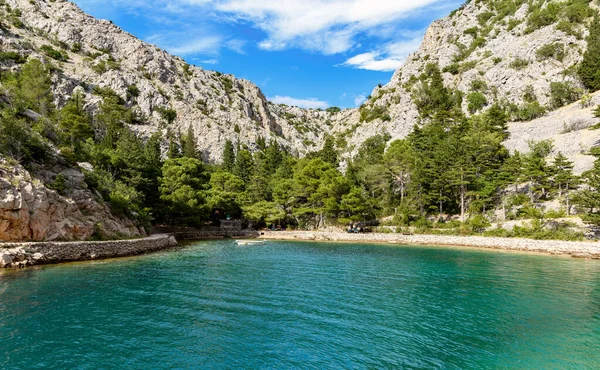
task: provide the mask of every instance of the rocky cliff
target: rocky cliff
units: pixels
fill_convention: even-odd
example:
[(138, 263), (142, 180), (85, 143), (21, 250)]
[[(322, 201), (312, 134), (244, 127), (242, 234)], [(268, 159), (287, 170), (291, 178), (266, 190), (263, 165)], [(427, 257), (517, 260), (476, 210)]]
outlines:
[[(445, 85), (463, 94), (463, 110), (468, 114), (480, 113), (496, 102), (510, 111), (515, 122), (508, 124), (511, 137), (507, 143), (508, 149), (527, 151), (527, 140), (555, 139), (556, 151), (561, 150), (575, 161), (578, 172), (590, 167), (593, 158), (584, 154), (600, 140), (600, 131), (586, 130), (585, 134), (577, 136), (578, 131), (586, 129), (596, 123), (588, 107), (599, 102), (586, 97), (582, 107), (563, 110), (558, 114), (549, 113), (583, 96), (584, 90), (577, 76), (577, 67), (587, 47), (586, 38), (593, 11), (598, 9), (596, 2), (578, 1), (469, 1), (465, 6), (430, 26), (419, 49), (407, 58), (405, 65), (396, 71), (389, 83), (374, 89), (368, 101), (359, 109), (346, 112), (347, 119), (337, 120), (332, 132), (348, 143), (347, 155), (351, 155), (360, 144), (370, 137), (387, 131), (392, 140), (405, 137), (421, 119), (415, 100), (419, 95), (419, 81), (428, 64), (434, 63), (442, 70)], [(570, 133), (567, 146), (559, 133)]]
[[(259, 138), (276, 141), (291, 152), (300, 156), (320, 148), (327, 134), (333, 134), (342, 157), (349, 158), (367, 138), (387, 132), (393, 140), (403, 138), (425, 118), (417, 105), (423, 94), (423, 81), (431, 64), (442, 71), (444, 83), (457, 96), (462, 95), (462, 109), (469, 115), (485, 112), (493, 103), (503, 107), (513, 117), (506, 146), (512, 150), (527, 151), (528, 140), (552, 139), (557, 151), (561, 151), (575, 161), (575, 170), (579, 173), (590, 167), (593, 161), (588, 150), (600, 143), (600, 130), (590, 129), (597, 123), (591, 109), (600, 103), (600, 95), (586, 95), (576, 72), (587, 46), (588, 27), (598, 4), (584, 0), (551, 1), (535, 0), (475, 0), (430, 26), (420, 47), (395, 74), (388, 84), (376, 87), (362, 107), (336, 113), (271, 104), (254, 83), (229, 75), (198, 68), (123, 31), (109, 21), (93, 19), (71, 2), (56, 0), (0, 0), (0, 66), (2, 70), (15, 69), (27, 58), (38, 58), (53, 66), (52, 80), (55, 103), (61, 108), (77, 89), (85, 93), (87, 111), (93, 114), (102, 100), (102, 91), (115, 91), (137, 115), (131, 129), (145, 138), (155, 131), (178, 133), (194, 128), (198, 148), (207, 161), (219, 162), (227, 139), (254, 150)], [(45, 186), (64, 170), (59, 168), (46, 178), (36, 179), (22, 167), (3, 161), (0, 172), (0, 240), (83, 239), (99, 232), (98, 224), (108, 236), (136, 236), (144, 233), (132, 223), (112, 215), (100, 196), (89, 191), (83, 182), (81, 172), (72, 169), (62, 174), (70, 180), (69, 192), (63, 195)]]
[[(102, 99), (94, 93), (94, 87), (110, 88), (127, 101), (129, 105), (138, 107), (142, 124), (132, 127), (144, 137), (158, 130), (185, 133), (190, 125), (195, 129), (199, 149), (207, 160), (219, 161), (226, 139), (254, 149), (258, 138), (273, 139), (291, 151), (301, 155), (314, 148), (323, 136), (323, 124), (327, 119), (327, 113), (306, 111), (298, 108), (279, 106), (270, 103), (255, 84), (232, 76), (191, 66), (180, 58), (172, 55), (125, 32), (109, 21), (96, 19), (84, 13), (74, 4), (67, 1), (7, 0), (3, 11), (3, 23), (6, 27), (0, 31), (0, 42), (4, 51), (15, 51), (25, 57), (35, 57), (55, 64), (60, 73), (55, 74), (53, 83), (57, 106), (63, 105), (78, 86), (85, 91), (88, 104), (87, 109), (93, 111)], [(173, 109), (178, 115), (173, 122), (168, 122), (160, 112)]]
[(12, 161), (0, 160), (0, 241), (85, 240), (93, 237), (104, 238), (127, 238), (145, 235), (145, 231), (129, 220), (114, 216), (107, 205), (102, 201), (101, 197), (90, 192), (84, 182), (84, 176), (79, 170), (71, 169), (58, 170), (65, 180), (68, 190), (62, 196), (58, 191), (50, 189), (39, 179), (31, 176), (30, 172)]
[[(292, 152), (300, 155), (321, 148), (326, 132), (336, 135), (339, 150), (348, 158), (369, 137), (386, 131), (393, 140), (406, 136), (421, 118), (415, 102), (419, 78), (429, 64), (434, 63), (442, 70), (445, 85), (463, 93), (463, 110), (469, 114), (478, 113), (497, 102), (512, 111), (514, 118), (525, 122), (565, 105), (552, 96), (553, 86), (568, 95), (581, 95), (582, 87), (576, 75), (576, 67), (585, 53), (587, 29), (597, 3), (580, 0), (559, 1), (487, 0), (471, 1), (447, 17), (433, 23), (426, 32), (422, 45), (394, 75), (390, 83), (375, 88), (369, 99), (361, 108), (332, 113), (273, 104), (267, 101), (258, 87), (251, 82), (189, 65), (185, 61), (125, 32), (110, 22), (93, 18), (68, 1), (6, 0), (7, 7), (3, 11), (3, 23), (8, 26), (0, 31), (0, 41), (4, 50), (13, 50), (24, 56), (34, 56), (56, 64), (60, 72), (54, 76), (55, 99), (60, 107), (79, 85), (86, 92), (89, 110), (93, 110), (102, 98), (94, 94), (94, 87), (108, 87), (127, 100), (129, 105), (138, 107), (142, 124), (132, 127), (144, 137), (155, 131), (185, 132), (190, 125), (195, 129), (199, 149), (207, 160), (219, 162), (226, 139), (255, 149), (258, 137), (275, 140)], [(514, 149), (526, 146), (520, 138), (519, 124), (510, 124)], [(171, 123), (161, 113), (168, 109), (176, 110), (177, 116)], [(49, 46), (65, 57), (52, 59), (48, 53)]]

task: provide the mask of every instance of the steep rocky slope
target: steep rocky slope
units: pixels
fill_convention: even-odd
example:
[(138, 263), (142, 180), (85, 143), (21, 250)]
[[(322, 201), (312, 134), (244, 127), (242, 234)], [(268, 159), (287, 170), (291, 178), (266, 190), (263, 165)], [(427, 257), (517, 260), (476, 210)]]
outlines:
[[(557, 108), (551, 93), (552, 84), (557, 82), (573, 91), (582, 89), (575, 72), (586, 48), (587, 27), (592, 13), (587, 10), (598, 7), (593, 1), (582, 12), (577, 1), (556, 1), (488, 0), (472, 1), (449, 16), (433, 23), (427, 31), (421, 46), (394, 75), (388, 84), (375, 88), (369, 100), (359, 109), (348, 109), (336, 114), (273, 104), (267, 101), (260, 89), (251, 82), (189, 65), (184, 61), (123, 31), (109, 21), (93, 19), (69, 1), (7, 0), (10, 9), (4, 9), (4, 23), (10, 26), (0, 32), (3, 50), (14, 50), (25, 56), (35, 56), (55, 63), (62, 72), (55, 76), (55, 97), (60, 107), (78, 86), (86, 91), (90, 111), (102, 100), (94, 92), (94, 87), (108, 87), (127, 100), (129, 105), (138, 106), (142, 124), (133, 126), (144, 137), (155, 131), (185, 132), (190, 125), (195, 130), (199, 148), (207, 160), (219, 161), (225, 141), (230, 140), (255, 149), (258, 137), (275, 140), (292, 152), (301, 155), (320, 148), (326, 133), (336, 134), (339, 149), (348, 157), (369, 137), (387, 131), (393, 140), (406, 136), (421, 119), (414, 99), (418, 91), (418, 80), (428, 64), (436, 63), (442, 71), (446, 86), (463, 92), (463, 110), (472, 113), (483, 111), (493, 103), (500, 103), (525, 120), (541, 115), (543, 111), (527, 112), (526, 108), (551, 111)], [(515, 148), (525, 146), (520, 138), (519, 123), (510, 125)], [(61, 62), (48, 57), (47, 47), (51, 47), (66, 57)], [(172, 124), (161, 112), (172, 109), (178, 113)], [(479, 95), (479, 106), (469, 107), (469, 94)], [(539, 104), (531, 108), (530, 102)]]
[[(518, 121), (528, 121), (561, 107), (552, 94), (553, 84), (581, 96), (582, 87), (576, 75), (576, 66), (581, 60), (586, 48), (587, 25), (597, 4), (574, 0), (565, 1), (481, 0), (471, 2), (447, 17), (433, 23), (427, 31), (421, 46), (394, 75), (388, 84), (375, 88), (368, 101), (360, 108), (334, 113), (276, 105), (267, 101), (258, 87), (249, 81), (188, 65), (181, 59), (142, 41), (123, 31), (109, 21), (96, 20), (68, 1), (6, 0), (11, 10), (4, 9), (5, 28), (0, 33), (3, 50), (14, 50), (25, 56), (35, 56), (52, 62), (62, 71), (54, 77), (56, 100), (60, 107), (78, 86), (86, 91), (90, 111), (102, 100), (94, 92), (94, 87), (108, 87), (127, 100), (129, 105), (139, 107), (141, 124), (132, 127), (144, 137), (155, 131), (185, 132), (190, 125), (195, 130), (199, 148), (208, 160), (219, 161), (225, 141), (230, 140), (255, 149), (258, 137), (275, 140), (292, 152), (301, 155), (321, 147), (326, 132), (336, 135), (339, 150), (348, 158), (368, 138), (383, 132), (389, 133), (392, 140), (406, 136), (421, 119), (415, 100), (419, 93), (419, 77), (432, 62), (441, 68), (446, 86), (463, 93), (463, 110), (469, 114), (481, 112), (496, 102), (510, 110)], [(523, 149), (531, 135), (522, 135), (523, 128), (532, 126), (516, 121), (510, 124), (511, 137), (508, 147)], [(591, 120), (589, 111), (569, 111), (569, 121)], [(596, 132), (590, 132), (585, 141), (571, 142), (586, 151)], [(48, 57), (48, 46), (66, 57), (58, 61)], [(542, 119), (534, 124), (542, 131), (554, 130), (543, 126), (555, 121)], [(171, 109), (178, 113), (172, 124), (163, 113)], [(591, 163), (588, 158), (576, 164), (582, 170)]]
[[(65, 103), (77, 87), (83, 88), (87, 95), (88, 109), (92, 110), (102, 99), (93, 93), (96, 86), (111, 89), (128, 101), (129, 106), (139, 106), (141, 124), (133, 128), (145, 136), (157, 130), (183, 132), (190, 126), (194, 128), (198, 142), (198, 147), (207, 160), (219, 161), (226, 139), (255, 149), (257, 138), (273, 139), (293, 152), (303, 155), (320, 141), (328, 113), (274, 105), (268, 102), (258, 87), (251, 82), (189, 65), (184, 61), (123, 31), (109, 21), (98, 20), (84, 13), (74, 4), (67, 1), (7, 0), (8, 9), (4, 9), (4, 24), (8, 26), (0, 32), (0, 42), (4, 51), (15, 51), (26, 57), (33, 56), (54, 63), (61, 72), (54, 77), (55, 98), (59, 106)], [(161, 111), (174, 110), (178, 115), (169, 126)], [(52, 58), (53, 50), (59, 53), (57, 58)]]
[(34, 177), (21, 166), (13, 162), (0, 159), (0, 241), (84, 240), (92, 237), (105, 238), (145, 236), (145, 231), (130, 220), (117, 217), (112, 214), (108, 206), (102, 201), (100, 196), (93, 195), (84, 183), (84, 175), (76, 169), (65, 169), (60, 172), (64, 177), (69, 190), (67, 195), (61, 195), (56, 190), (48, 189), (40, 179)]
[[(508, 1), (472, 1), (449, 16), (433, 23), (426, 32), (422, 45), (393, 76), (389, 83), (374, 89), (370, 98), (359, 110), (350, 110), (346, 120), (338, 120), (332, 132), (347, 142), (350, 155), (366, 138), (388, 131), (393, 140), (405, 137), (420, 120), (419, 110), (415, 104), (415, 98), (419, 93), (419, 79), (429, 63), (436, 63), (442, 71), (445, 85), (463, 93), (463, 110), (469, 114), (483, 111), (496, 102), (512, 111), (514, 118), (525, 121), (560, 107), (552, 88), (565, 88), (566, 94), (581, 96), (583, 88), (576, 75), (576, 66), (582, 59), (587, 46), (585, 39), (592, 14), (589, 9), (597, 9), (597, 4), (584, 2), (534, 1)], [(600, 139), (600, 131), (587, 132), (584, 139), (573, 138), (569, 142), (569, 151), (560, 141), (563, 137), (555, 137), (546, 133), (562, 131), (564, 123), (587, 122), (570, 127), (573, 132), (591, 125), (592, 117), (589, 109), (570, 109), (560, 113), (559, 122), (555, 113), (528, 123), (514, 122), (509, 125), (511, 138), (507, 144), (510, 149), (527, 150), (527, 141), (533, 139), (556, 138), (557, 149), (567, 152), (575, 160), (579, 171), (590, 166), (591, 160), (580, 155)], [(485, 98), (481, 106), (469, 107), (469, 94)], [(570, 8), (573, 4), (589, 10), (571, 15), (582, 9)], [(549, 14), (549, 19), (537, 20), (544, 17)]]

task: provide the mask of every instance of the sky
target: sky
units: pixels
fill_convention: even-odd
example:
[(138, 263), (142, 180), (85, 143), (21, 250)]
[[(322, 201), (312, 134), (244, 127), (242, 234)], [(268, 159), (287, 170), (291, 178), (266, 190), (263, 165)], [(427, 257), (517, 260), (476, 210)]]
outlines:
[(428, 25), (459, 7), (463, 1), (441, 0), (74, 0), (83, 10), (97, 18), (110, 20), (127, 32), (183, 58), (189, 63), (210, 70), (215, 70), (252, 81), (260, 87), (268, 99), (274, 102), (306, 108), (326, 108), (332, 106), (346, 108), (360, 106), (376, 85), (388, 83), (394, 71), (402, 65), (408, 55), (417, 50)]

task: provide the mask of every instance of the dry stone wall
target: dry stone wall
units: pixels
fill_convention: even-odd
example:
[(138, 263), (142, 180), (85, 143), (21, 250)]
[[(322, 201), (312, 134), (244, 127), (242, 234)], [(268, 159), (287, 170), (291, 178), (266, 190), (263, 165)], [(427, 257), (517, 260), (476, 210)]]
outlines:
[(152, 252), (176, 246), (177, 242), (173, 236), (167, 235), (155, 235), (146, 238), (130, 240), (90, 242), (50, 242), (28, 243), (14, 243), (0, 244), (0, 268), (14, 268), (45, 264), (50, 264), (73, 261), (80, 261), (129, 256)]

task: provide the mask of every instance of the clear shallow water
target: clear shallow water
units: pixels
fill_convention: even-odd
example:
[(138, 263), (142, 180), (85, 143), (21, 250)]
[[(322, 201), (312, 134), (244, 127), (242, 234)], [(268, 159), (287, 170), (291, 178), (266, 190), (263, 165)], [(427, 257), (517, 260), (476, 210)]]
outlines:
[(336, 369), (342, 368), (547, 369), (591, 369), (600, 366), (600, 262), (542, 256), (453, 249), (367, 245), (273, 242), (260, 246), (238, 247), (231, 241), (204, 241), (173, 251), (126, 259), (0, 272), (0, 369), (70, 368), (97, 369), (277, 368)]

